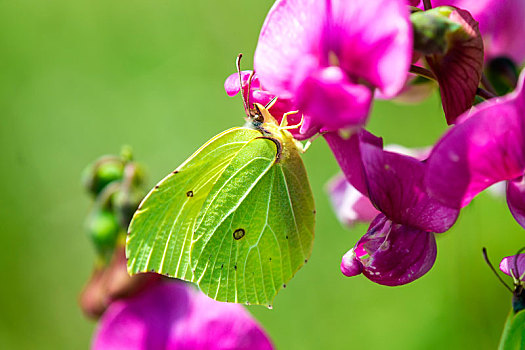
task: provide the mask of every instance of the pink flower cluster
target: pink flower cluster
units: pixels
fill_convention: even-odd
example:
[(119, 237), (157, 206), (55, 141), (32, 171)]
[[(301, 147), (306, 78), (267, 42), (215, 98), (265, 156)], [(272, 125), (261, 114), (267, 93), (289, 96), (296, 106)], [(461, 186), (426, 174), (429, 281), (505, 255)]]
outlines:
[[(242, 72), (241, 83), (236, 73), (226, 80), (225, 87), (230, 97), (241, 91), (252, 102), (265, 104), (277, 97), (271, 112), (279, 121), (285, 112), (299, 110), (287, 122), (298, 127), (290, 132), (299, 140), (306, 140), (317, 134), (323, 134), (344, 174), (331, 182), (329, 189), (337, 216), (348, 226), (355, 221), (371, 222), (368, 231), (342, 259), (341, 270), (347, 276), (362, 274), (376, 283), (393, 286), (411, 282), (428, 272), (436, 259), (436, 234), (444, 232), (453, 226), (461, 210), (475, 196), (493, 183), (507, 180), (507, 201), (513, 216), (525, 229), (525, 98), (523, 90), (524, 73), (512, 94), (500, 97), (482, 76), (491, 60), (504, 57), (518, 65), (525, 59), (525, 41), (513, 39), (525, 35), (525, 2), (486, 0), (433, 0), (432, 6), (450, 6), (431, 14), (448, 16), (443, 23), (456, 25), (443, 44), (436, 40), (421, 48), (413, 13), (423, 14), (419, 1), (395, 0), (278, 0), (271, 9), (262, 28), (254, 58), (254, 72)], [(435, 80), (439, 85), (447, 124), (453, 124), (432, 149), (410, 155), (384, 149), (382, 140), (365, 129), (375, 93), (386, 99), (396, 97), (413, 80), (414, 74)], [(476, 94), (485, 100), (474, 106)], [(252, 78), (250, 90), (248, 82), (250, 74)]]

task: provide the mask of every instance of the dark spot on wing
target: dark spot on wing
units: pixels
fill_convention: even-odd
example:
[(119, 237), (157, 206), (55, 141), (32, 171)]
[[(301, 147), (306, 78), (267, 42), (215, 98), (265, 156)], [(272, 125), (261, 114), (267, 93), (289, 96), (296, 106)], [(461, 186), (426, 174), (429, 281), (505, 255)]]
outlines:
[(156, 184), (155, 189), (158, 189), (159, 187), (159, 185), (157, 185)]
[(306, 259), (305, 258), (304, 263), (307, 263), (308, 261), (308, 259)]
[(194, 194), (193, 191), (192, 192), (191, 190), (187, 192), (186, 195), (188, 197), (193, 197)]
[(245, 236), (245, 230), (241, 228), (238, 228), (240, 229), (236, 229), (233, 233), (233, 236), (235, 240), (239, 240)]
[(316, 214), (316, 210), (313, 210), (312, 213), (315, 214)]
[(286, 284), (283, 284), (283, 288), (286, 288)]
[(171, 173), (173, 174), (177, 174), (179, 171), (176, 170)]

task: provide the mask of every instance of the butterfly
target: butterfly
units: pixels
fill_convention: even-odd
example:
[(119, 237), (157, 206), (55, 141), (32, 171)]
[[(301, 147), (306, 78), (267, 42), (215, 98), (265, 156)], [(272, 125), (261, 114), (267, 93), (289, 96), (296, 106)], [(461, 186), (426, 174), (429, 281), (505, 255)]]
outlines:
[(525, 274), (523, 271), (519, 272), (518, 265), (518, 257), (525, 248), (520, 249), (513, 259), (509, 259), (509, 264), (514, 264), (513, 268), (509, 266), (508, 270), (514, 279), (514, 288), (509, 287), (501, 278), (497, 273), (488, 259), (486, 249), (483, 247), (483, 254), (487, 263), (503, 285), (513, 294), (512, 301), (512, 308), (505, 323), (499, 346), (499, 349), (506, 350), (514, 349), (518, 350), (525, 349), (525, 281), (522, 279)]
[(302, 145), (293, 138), (285, 125), (286, 115), (280, 125), (270, 113), (271, 103), (266, 106), (256, 103), (251, 107), (244, 101), (249, 113), (245, 126), (226, 130), (209, 140), (181, 165), (157, 184), (143, 200), (130, 223), (126, 246), (128, 261), (128, 272), (132, 274), (150, 271), (196, 283), (205, 294), (216, 300), (221, 301), (271, 306), (275, 296), (307, 261), (311, 255), (314, 236), (315, 208), (312, 193), (301, 157)]

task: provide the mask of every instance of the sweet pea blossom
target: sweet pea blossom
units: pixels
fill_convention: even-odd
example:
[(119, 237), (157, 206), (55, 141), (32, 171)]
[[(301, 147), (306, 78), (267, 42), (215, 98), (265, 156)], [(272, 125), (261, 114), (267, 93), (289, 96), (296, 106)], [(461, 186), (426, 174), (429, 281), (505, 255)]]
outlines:
[(520, 281), (525, 282), (525, 253), (517, 255), (509, 256), (502, 259), (499, 266), (500, 270), (507, 275), (520, 280)]
[(354, 276), (361, 273), (376, 283), (392, 286), (406, 284), (420, 277), (430, 270), (436, 258), (436, 245), (434, 233), (445, 232), (453, 225), (460, 211), (449, 207), (428, 196), (423, 181), (427, 169), (425, 163), (412, 157), (382, 150), (382, 140), (364, 130), (361, 130), (346, 139), (337, 133), (327, 133), (325, 137), (349, 183), (366, 196), (381, 213), (373, 220), (367, 232), (342, 259), (341, 270), (347, 276)]
[(224, 303), (214, 301), (184, 282), (162, 280), (154, 285), (129, 298), (119, 300), (112, 303), (102, 317), (98, 326), (92, 346), (94, 350), (126, 349), (130, 350), (153, 349), (181, 349), (268, 350), (273, 348), (269, 339), (262, 329), (241, 305)]
[(458, 119), (458, 124), (451, 128), (435, 146), (427, 161), (428, 165), (428, 170), (425, 181), (430, 195), (447, 206), (458, 208), (465, 206), (480, 192), (491, 185), (499, 181), (508, 180), (507, 191), (507, 201), (512, 213), (517, 221), (525, 228), (525, 202), (524, 198), (525, 186), (522, 177), (525, 171), (525, 93), (523, 89), (525, 74), (522, 74), (518, 85), (514, 92), (503, 97), (489, 100), (479, 105), (470, 112), (465, 114)]
[(480, 31), (484, 40), (485, 52), (485, 57), (489, 59), (501, 56), (509, 57), (520, 65), (525, 59), (525, 42), (516, 38), (523, 38), (525, 35), (525, 27), (523, 24), (525, 20), (525, 2), (520, 0), (431, 0), (434, 7), (450, 5), (469, 11), (479, 24)]
[[(328, 183), (327, 190), (336, 214), (341, 223), (350, 227), (359, 222), (365, 222), (370, 223), (380, 212), (375, 208), (366, 195), (364, 195), (348, 182), (343, 174), (338, 174)], [(430, 152), (430, 148), (411, 149), (395, 144), (385, 146), (385, 150), (397, 153), (411, 156), (420, 160), (424, 160)]]
[(412, 34), (408, 8), (403, 0), (378, 0), (374, 1), (360, 0), (347, 1), (341, 0), (278, 0), (271, 9), (262, 28), (255, 54), (254, 66), (263, 87), (280, 98), (293, 100), (294, 104), (305, 118), (300, 130), (301, 134), (361, 126), (366, 122), (369, 112), (374, 88), (378, 88), (384, 96), (393, 97), (403, 88), (412, 56)]

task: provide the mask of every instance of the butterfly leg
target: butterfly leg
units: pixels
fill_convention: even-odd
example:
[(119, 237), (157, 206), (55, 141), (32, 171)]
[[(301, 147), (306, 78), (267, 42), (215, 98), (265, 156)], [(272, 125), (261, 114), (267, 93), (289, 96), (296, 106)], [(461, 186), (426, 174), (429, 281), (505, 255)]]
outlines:
[(322, 133), (318, 133), (316, 134), (308, 140), (300, 150), (301, 150), (301, 153), (305, 153), (309, 148), (314, 141), (320, 136), (322, 135)]
[(283, 115), (279, 128), (281, 130), (288, 130), (297, 129), (301, 127), (304, 121), (304, 114), (301, 119), (301, 120), (298, 124), (290, 126), (288, 126), (287, 121), (287, 117), (290, 115), (296, 114), (300, 111), (290, 111), (292, 112), (288, 112)]

